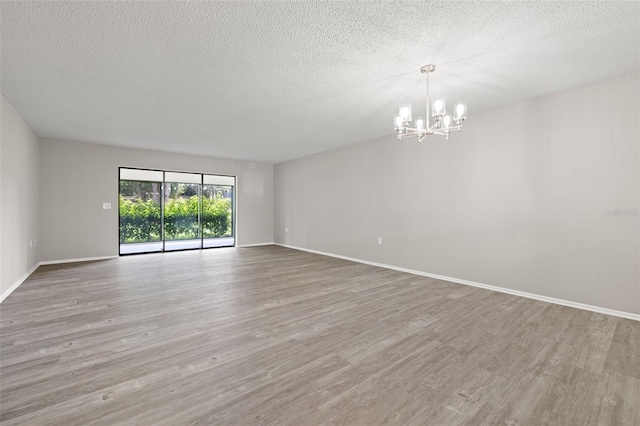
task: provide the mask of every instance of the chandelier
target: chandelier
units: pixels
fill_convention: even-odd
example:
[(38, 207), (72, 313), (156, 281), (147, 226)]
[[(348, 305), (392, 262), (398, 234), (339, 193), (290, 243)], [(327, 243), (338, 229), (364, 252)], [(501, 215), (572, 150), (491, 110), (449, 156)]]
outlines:
[[(412, 120), (412, 111), (411, 104), (406, 103), (399, 106), (399, 113), (394, 116), (394, 128), (397, 134), (398, 140), (408, 137), (417, 137), (420, 143), (428, 135), (433, 134), (443, 136), (448, 139), (450, 131), (460, 131), (463, 123), (466, 118), (467, 107), (465, 102), (459, 101), (454, 104), (453, 115), (447, 114), (445, 101), (445, 97), (435, 97), (431, 103), (429, 91), (429, 74), (435, 71), (435, 65), (426, 65), (421, 68), (421, 73), (426, 74), (426, 120), (422, 117), (416, 117), (414, 127), (410, 127)], [(433, 117), (435, 123), (431, 124), (430, 115), (434, 116)], [(430, 107), (432, 107), (431, 115), (430, 112)]]

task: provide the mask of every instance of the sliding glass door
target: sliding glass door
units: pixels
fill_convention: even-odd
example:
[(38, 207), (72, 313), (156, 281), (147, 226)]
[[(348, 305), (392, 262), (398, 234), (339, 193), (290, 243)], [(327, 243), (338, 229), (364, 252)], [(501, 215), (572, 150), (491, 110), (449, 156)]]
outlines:
[(163, 172), (147, 170), (127, 169), (120, 169), (119, 209), (120, 223), (120, 254), (125, 254), (163, 251), (162, 223), (162, 202)]
[(146, 170), (120, 168), (120, 254), (126, 254), (235, 246), (234, 228), (235, 208), (235, 177), (204, 174)]
[(204, 248), (229, 246), (234, 244), (234, 237), (233, 233), (234, 227), (233, 216), (234, 206), (234, 196), (235, 178), (227, 176), (203, 175), (202, 200), (202, 223), (203, 245)]
[(201, 228), (200, 211), (202, 182), (202, 175), (197, 174), (165, 172), (164, 230), (165, 242), (165, 251), (201, 248)]

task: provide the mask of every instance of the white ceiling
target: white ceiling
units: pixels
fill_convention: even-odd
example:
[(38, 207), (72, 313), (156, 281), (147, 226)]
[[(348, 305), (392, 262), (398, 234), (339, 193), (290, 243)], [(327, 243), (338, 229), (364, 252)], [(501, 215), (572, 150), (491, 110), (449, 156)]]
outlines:
[(424, 79), (418, 68), (429, 62), (438, 66), (431, 80), (432, 94), (445, 94), (449, 100), (467, 99), (470, 127), (477, 112), (616, 77), (640, 69), (640, 2), (547, 2), (384, 1), (370, 2), (69, 2), (1, 2), (1, 92), (39, 135), (45, 137), (275, 163), (392, 134), (392, 120), (399, 104), (408, 100), (421, 109), (424, 101)]

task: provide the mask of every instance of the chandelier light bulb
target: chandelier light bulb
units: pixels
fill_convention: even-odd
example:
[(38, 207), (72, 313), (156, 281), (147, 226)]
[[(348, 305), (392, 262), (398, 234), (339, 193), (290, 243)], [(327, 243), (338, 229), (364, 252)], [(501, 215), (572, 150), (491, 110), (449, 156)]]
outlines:
[(424, 130), (425, 126), (425, 121), (423, 117), (419, 117), (416, 119), (415, 126), (416, 124), (416, 129), (420, 130)]
[(403, 117), (399, 114), (395, 114), (394, 119), (394, 129), (397, 131), (403, 128)]
[(466, 103), (462, 101), (458, 101), (455, 105), (454, 110), (454, 119), (455, 121), (459, 121), (465, 118), (466, 118)]
[(412, 119), (412, 109), (411, 104), (407, 103), (400, 105), (399, 112), (405, 122), (410, 122)]
[(444, 128), (448, 128), (450, 126), (451, 122), (451, 116), (449, 115), (445, 115), (443, 118), (443, 126)]
[(433, 116), (436, 117), (443, 116), (445, 113), (445, 99), (442, 97), (436, 97), (433, 103)]

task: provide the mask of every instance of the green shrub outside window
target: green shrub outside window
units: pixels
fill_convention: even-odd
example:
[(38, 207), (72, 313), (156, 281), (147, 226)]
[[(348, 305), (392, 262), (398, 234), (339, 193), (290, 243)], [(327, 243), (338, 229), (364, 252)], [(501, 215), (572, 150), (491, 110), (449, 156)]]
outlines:
[[(160, 203), (151, 199), (145, 201), (141, 199), (131, 200), (120, 195), (119, 199), (120, 209), (120, 243), (129, 243), (161, 241), (161, 214)], [(198, 195), (187, 198), (174, 198), (166, 200), (164, 217), (165, 227), (165, 240), (172, 240), (200, 238), (198, 231), (198, 216), (199, 210)], [(224, 237), (232, 236), (232, 216), (231, 199), (217, 195), (210, 198), (202, 197), (202, 234), (203, 238)]]

